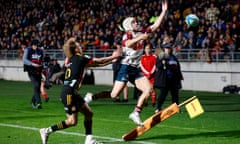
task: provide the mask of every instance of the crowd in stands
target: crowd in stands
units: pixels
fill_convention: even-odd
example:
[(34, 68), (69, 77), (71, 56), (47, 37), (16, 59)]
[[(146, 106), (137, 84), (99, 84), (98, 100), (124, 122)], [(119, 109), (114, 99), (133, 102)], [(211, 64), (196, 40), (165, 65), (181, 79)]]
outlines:
[[(21, 50), (21, 44), (25, 43), (29, 44), (33, 39), (37, 39), (41, 42), (41, 46), (45, 49), (61, 49), (65, 41), (73, 36), (78, 37), (84, 49), (112, 49), (115, 42), (119, 42), (123, 33), (120, 28), (122, 20), (128, 16), (137, 16), (140, 26), (143, 27), (151, 23), (151, 19), (160, 14), (161, 10), (161, 0), (49, 0), (16, 0), (8, 1), (0, 0), (0, 50)], [(168, 0), (169, 6), (167, 17), (159, 30), (149, 39), (155, 48), (160, 48), (164, 42), (170, 42), (174, 44), (176, 52), (182, 52), (185, 50), (198, 52), (197, 57), (203, 56), (202, 53), (205, 53), (210, 62), (217, 56), (227, 57), (229, 52), (240, 52), (240, 0)], [(191, 13), (195, 13), (200, 19), (200, 23), (198, 27), (188, 28), (184, 21), (185, 16)], [(223, 55), (217, 55), (220, 51)]]

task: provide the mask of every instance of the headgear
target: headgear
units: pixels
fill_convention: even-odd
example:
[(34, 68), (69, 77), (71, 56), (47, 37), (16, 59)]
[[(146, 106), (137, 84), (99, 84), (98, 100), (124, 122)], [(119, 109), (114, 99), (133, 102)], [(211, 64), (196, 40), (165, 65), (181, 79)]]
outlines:
[(122, 24), (125, 31), (133, 30), (132, 23), (132, 22), (136, 19), (132, 17), (128, 17), (126, 18), (125, 18)]

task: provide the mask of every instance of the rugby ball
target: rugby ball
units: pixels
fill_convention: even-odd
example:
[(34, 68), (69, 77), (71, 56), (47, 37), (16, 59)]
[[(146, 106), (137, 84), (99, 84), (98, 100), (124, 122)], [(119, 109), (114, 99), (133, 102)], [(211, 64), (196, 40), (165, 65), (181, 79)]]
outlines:
[(190, 14), (186, 16), (185, 20), (186, 24), (190, 27), (194, 27), (198, 26), (199, 22), (199, 18), (194, 14)]

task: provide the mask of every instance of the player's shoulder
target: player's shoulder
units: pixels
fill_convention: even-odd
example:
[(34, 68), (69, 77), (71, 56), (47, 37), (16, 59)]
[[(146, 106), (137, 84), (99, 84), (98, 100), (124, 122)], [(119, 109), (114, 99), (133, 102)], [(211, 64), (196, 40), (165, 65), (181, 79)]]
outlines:
[(152, 54), (152, 57), (157, 58), (157, 55), (156, 54)]
[(130, 31), (126, 31), (125, 34), (130, 35), (132, 35), (133, 32), (129, 30)]
[(132, 37), (133, 33), (132, 31), (126, 31), (124, 35), (128, 37)]
[(124, 44), (124, 41), (126, 41), (133, 38), (133, 32), (131, 31), (126, 31), (123, 36), (122, 39)]

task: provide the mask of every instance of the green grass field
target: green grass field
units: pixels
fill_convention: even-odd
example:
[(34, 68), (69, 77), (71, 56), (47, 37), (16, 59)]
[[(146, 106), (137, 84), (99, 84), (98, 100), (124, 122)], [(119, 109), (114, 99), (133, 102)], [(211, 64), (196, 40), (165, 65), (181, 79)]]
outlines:
[[(129, 142), (125, 142), (121, 140), (122, 135), (136, 126), (132, 121), (128, 119), (128, 115), (133, 109), (136, 103), (133, 99), (132, 93), (133, 89), (131, 88), (129, 93), (130, 95), (128, 103), (115, 103), (108, 99), (104, 99), (93, 102), (90, 105), (94, 112), (93, 134), (96, 139), (102, 142), (112, 144), (124, 143), (141, 144), (240, 144), (240, 125), (238, 124), (240, 121), (240, 95), (234, 94), (225, 95), (221, 93), (217, 93), (190, 91), (181, 91), (180, 96), (180, 100), (182, 101), (194, 95), (197, 95), (205, 111), (203, 114), (193, 119), (190, 119), (184, 107), (181, 108), (182, 111), (159, 124), (143, 135), (138, 138), (137, 140)], [(30, 101), (32, 94), (32, 86), (30, 82), (17, 82), (0, 80), (0, 144), (40, 144), (41, 142), (38, 130), (42, 127), (47, 127), (65, 119), (65, 114), (62, 103), (59, 101), (59, 97), (61, 86), (54, 85), (51, 89), (47, 90), (50, 100), (48, 103), (43, 103), (43, 109), (39, 110), (33, 109), (30, 106)], [(83, 144), (85, 139), (82, 118), (81, 114), (79, 117), (79, 124), (75, 127), (71, 128), (51, 134), (49, 140), (49, 144)], [(111, 89), (109, 86), (98, 86), (86, 85), (80, 90), (80, 94), (84, 95), (88, 91), (93, 92), (98, 92), (102, 90)], [(154, 110), (150, 105), (144, 109), (141, 116), (143, 120), (154, 114)], [(170, 96), (168, 96), (164, 106), (170, 105)]]

